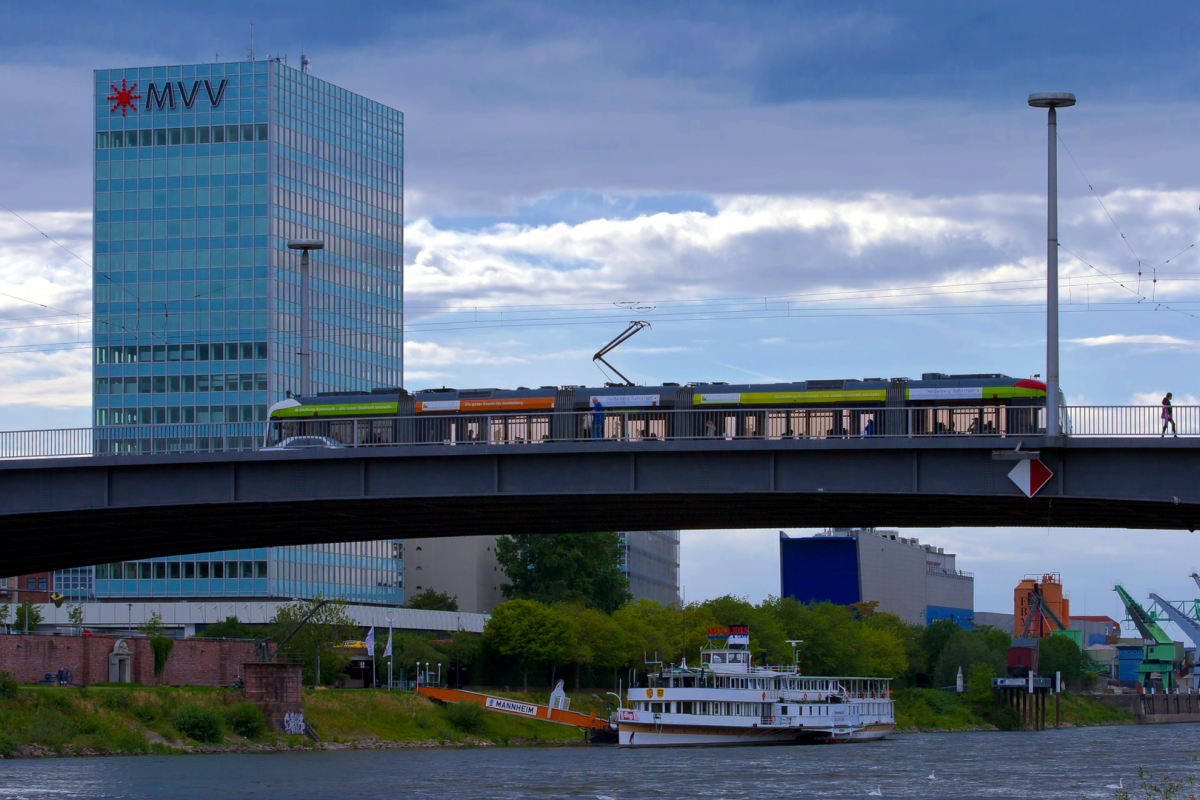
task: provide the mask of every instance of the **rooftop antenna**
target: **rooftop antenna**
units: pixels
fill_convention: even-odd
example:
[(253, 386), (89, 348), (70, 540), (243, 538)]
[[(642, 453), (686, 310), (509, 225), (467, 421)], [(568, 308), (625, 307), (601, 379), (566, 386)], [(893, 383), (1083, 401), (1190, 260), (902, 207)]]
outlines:
[(608, 362), (603, 357), (644, 328), (651, 328), (650, 323), (643, 321), (631, 321), (628, 327), (620, 334), (599, 350), (593, 357), (593, 363), (598, 361), (606, 366), (622, 379), (623, 383), (606, 382), (607, 386), (632, 386), (636, 385)]
[(250, 42), (246, 58), (247, 61), (254, 61), (254, 45), (253, 41), (254, 37), (254, 24), (252, 20), (250, 20)]
[(301, 72), (307, 74), (309, 71), (310, 61), (307, 56), (302, 49), (301, 58)]

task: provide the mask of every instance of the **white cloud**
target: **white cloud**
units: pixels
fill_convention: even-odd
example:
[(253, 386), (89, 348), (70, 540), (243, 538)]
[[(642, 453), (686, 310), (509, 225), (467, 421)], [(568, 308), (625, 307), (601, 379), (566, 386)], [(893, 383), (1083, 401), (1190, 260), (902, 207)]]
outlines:
[(1136, 335), (1124, 334), (1109, 334), (1107, 335), (1066, 339), (1064, 341), (1090, 347), (1121, 345), (1145, 345), (1178, 349), (1194, 349), (1200, 346), (1200, 342), (1167, 335), (1140, 334)]
[[(434, 342), (406, 341), (404, 345), (405, 364), (441, 366), (472, 364), (520, 363), (526, 360), (513, 356), (500, 356), (478, 349), (441, 345)], [(406, 375), (414, 376), (418, 373), (411, 373), (406, 368)]]
[(759, 344), (777, 344), (782, 343), (786, 340), (782, 337), (768, 337), (766, 338), (759, 339)]
[[(1129, 401), (1131, 405), (1143, 405), (1156, 406), (1160, 405), (1168, 389), (1162, 391), (1140, 392), (1133, 393)], [(1195, 395), (1190, 393), (1183, 395), (1173, 395), (1172, 402), (1174, 406), (1195, 406), (1200, 405), (1200, 399)]]

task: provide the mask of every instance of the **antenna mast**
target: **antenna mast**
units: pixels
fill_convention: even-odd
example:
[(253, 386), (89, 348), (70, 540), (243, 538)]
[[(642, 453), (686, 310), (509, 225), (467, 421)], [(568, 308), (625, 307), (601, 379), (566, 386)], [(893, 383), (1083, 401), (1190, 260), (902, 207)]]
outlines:
[(650, 323), (643, 321), (631, 321), (629, 327), (603, 347), (593, 356), (593, 362), (599, 361), (610, 369), (623, 380), (623, 384), (608, 383), (609, 386), (623, 385), (628, 386), (636, 385), (603, 358), (604, 356), (626, 341), (642, 329), (651, 327)]
[(254, 61), (254, 24), (252, 20), (250, 22), (250, 41), (246, 59), (248, 61)]

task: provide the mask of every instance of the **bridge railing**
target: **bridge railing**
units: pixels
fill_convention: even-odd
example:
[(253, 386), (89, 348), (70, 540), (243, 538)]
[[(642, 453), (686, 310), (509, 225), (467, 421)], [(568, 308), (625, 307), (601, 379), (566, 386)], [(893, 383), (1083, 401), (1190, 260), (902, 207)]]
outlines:
[[(1035, 407), (957, 407), (874, 409), (820, 408), (755, 409), (610, 409), (597, 416), (594, 411), (362, 418), (317, 418), (267, 422), (168, 424), (0, 432), (0, 459), (52, 457), (255, 451), (293, 437), (321, 437), (332, 447), (367, 447), (405, 445), (537, 444), (551, 442), (642, 442), (688, 440), (826, 440), (876, 438), (1026, 437), (1044, 435), (1045, 411)], [(1159, 437), (1162, 425), (1160, 406), (1064, 406), (1064, 430), (1073, 437)], [(1180, 436), (1200, 436), (1200, 406), (1176, 406), (1173, 418)]]

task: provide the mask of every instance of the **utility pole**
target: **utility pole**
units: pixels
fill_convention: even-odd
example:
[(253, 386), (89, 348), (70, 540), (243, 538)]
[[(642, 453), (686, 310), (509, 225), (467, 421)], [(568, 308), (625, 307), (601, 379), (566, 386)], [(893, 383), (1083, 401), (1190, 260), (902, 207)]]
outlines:
[(1048, 109), (1047, 216), (1047, 328), (1046, 407), (1047, 411), (1046, 436), (1057, 437), (1061, 435), (1060, 412), (1058, 401), (1060, 380), (1059, 361), (1058, 258), (1057, 160), (1056, 108), (1074, 106), (1076, 102), (1075, 94), (1059, 92), (1045, 92), (1028, 95), (1028, 104), (1033, 107)]
[(311, 351), (310, 344), (310, 258), (309, 254), (311, 250), (324, 250), (324, 240), (310, 239), (302, 240), (290, 240), (287, 245), (289, 249), (301, 251), (300, 277), (300, 296), (301, 310), (300, 335), (301, 339), (299, 352), (300, 366), (300, 396), (311, 396), (310, 374)]

